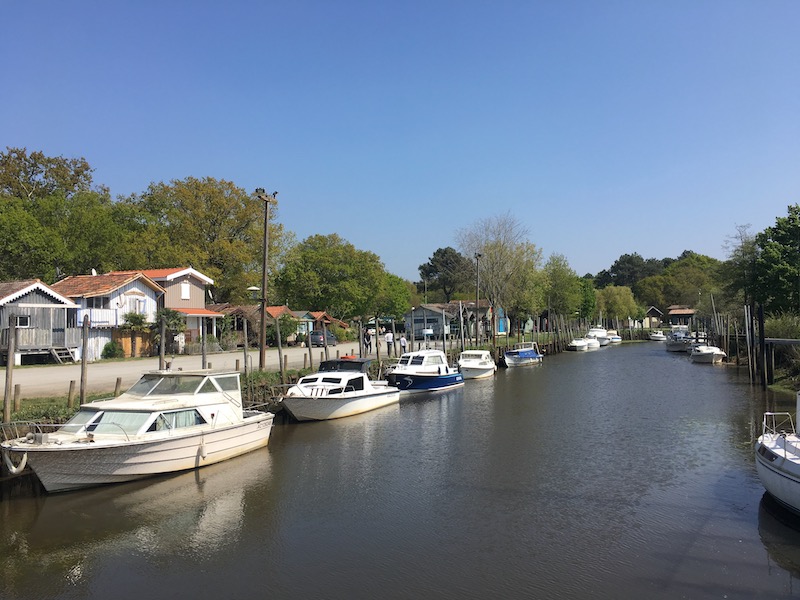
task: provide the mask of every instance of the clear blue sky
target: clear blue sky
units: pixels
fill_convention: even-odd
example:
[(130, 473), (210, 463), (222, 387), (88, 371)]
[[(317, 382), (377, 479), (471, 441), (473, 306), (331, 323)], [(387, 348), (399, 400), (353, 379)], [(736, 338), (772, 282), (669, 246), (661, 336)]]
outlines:
[(725, 259), (724, 243), (742, 224), (761, 232), (800, 200), (800, 6), (797, 0), (557, 1), (304, 1), (276, 2), (3, 0), (0, 4), (0, 53), (2, 60), (0, 147), (25, 147), (55, 156), (85, 157), (95, 169), (95, 181), (108, 186), (115, 197), (144, 191), (150, 182), (207, 176), (231, 181), (248, 190), (260, 187), (279, 191), (278, 220), (299, 238), (336, 232), (359, 248), (379, 255), (390, 272), (412, 280), (437, 248), (456, 245), (455, 232), (493, 214), (510, 214), (529, 230), (529, 237), (545, 254), (562, 253), (579, 276), (609, 268), (620, 255), (637, 252), (645, 258), (676, 257), (686, 249)]

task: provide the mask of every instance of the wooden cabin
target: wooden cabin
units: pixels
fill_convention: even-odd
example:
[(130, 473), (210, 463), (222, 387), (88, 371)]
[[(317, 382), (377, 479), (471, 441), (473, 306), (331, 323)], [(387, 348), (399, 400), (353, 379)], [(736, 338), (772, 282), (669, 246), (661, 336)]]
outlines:
[(37, 279), (16, 281), (0, 282), (0, 359), (5, 365), (9, 364), (9, 333), (13, 323), (15, 334), (13, 364), (21, 365), (27, 362), (46, 361), (64, 362), (76, 360), (81, 343), (81, 332), (77, 319), (77, 305), (67, 298)]

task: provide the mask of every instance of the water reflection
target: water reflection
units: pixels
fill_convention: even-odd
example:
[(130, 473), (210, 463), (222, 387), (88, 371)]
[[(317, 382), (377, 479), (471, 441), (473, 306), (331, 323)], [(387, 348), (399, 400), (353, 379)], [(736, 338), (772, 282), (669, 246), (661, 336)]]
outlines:
[(64, 592), (67, 587), (84, 584), (83, 580), (96, 573), (97, 563), (115, 556), (132, 555), (144, 560), (164, 560), (179, 556), (206, 559), (210, 552), (218, 552), (235, 545), (243, 527), (248, 496), (261, 488), (268, 487), (271, 464), (269, 449), (265, 448), (241, 457), (187, 473), (61, 494), (14, 498), (3, 502), (0, 529), (2, 597), (18, 597), (33, 592), (35, 597), (51, 597)]

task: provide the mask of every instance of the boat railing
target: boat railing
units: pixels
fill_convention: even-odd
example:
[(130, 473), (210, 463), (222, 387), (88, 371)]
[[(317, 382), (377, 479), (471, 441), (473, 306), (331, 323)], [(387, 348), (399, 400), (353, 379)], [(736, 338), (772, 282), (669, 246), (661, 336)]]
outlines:
[(773, 439), (780, 436), (784, 437), (788, 435), (794, 435), (796, 431), (791, 414), (787, 412), (765, 412), (763, 417), (762, 430), (763, 435), (772, 437)]
[(45, 423), (30, 421), (14, 421), (16, 422), (0, 423), (0, 441), (4, 442), (21, 439), (30, 436), (30, 439), (35, 439), (37, 435), (53, 433), (59, 429), (64, 428), (64, 424), (53, 422)]

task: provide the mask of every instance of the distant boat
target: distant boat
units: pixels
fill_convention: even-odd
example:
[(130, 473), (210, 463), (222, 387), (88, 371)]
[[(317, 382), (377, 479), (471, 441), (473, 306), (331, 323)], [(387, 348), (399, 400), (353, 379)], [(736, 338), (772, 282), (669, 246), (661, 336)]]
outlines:
[(618, 333), (616, 330), (608, 330), (607, 335), (608, 333), (608, 338), (611, 344), (615, 344), (620, 343), (622, 342), (622, 338)]
[(297, 421), (326, 420), (347, 417), (370, 411), (399, 402), (400, 392), (385, 381), (371, 381), (367, 372), (371, 359), (341, 358), (321, 362), (318, 372), (314, 374), (303, 377), (280, 398), (283, 406)]
[(506, 367), (514, 367), (530, 365), (541, 363), (544, 356), (540, 351), (537, 342), (522, 342), (517, 344), (512, 349), (504, 351), (504, 360)]
[[(597, 326), (589, 329), (585, 337), (590, 340), (592, 339), (596, 339), (598, 343), (598, 346), (604, 346), (609, 345), (610, 341), (607, 330), (604, 328)], [(590, 342), (590, 348), (593, 346)]]
[(443, 351), (434, 349), (424, 349), (413, 352), (409, 352), (402, 354), (398, 362), (387, 374), (387, 378), (389, 385), (396, 387), (402, 392), (412, 393), (441, 390), (464, 385), (464, 378), (457, 368), (450, 367), (447, 362), (447, 358)]
[(488, 350), (468, 350), (461, 352), (458, 361), (459, 369), (465, 379), (477, 379), (488, 378), (494, 376), (497, 370), (497, 365)]
[(652, 341), (665, 341), (667, 340), (667, 336), (660, 330), (656, 330), (649, 333), (649, 339)]

